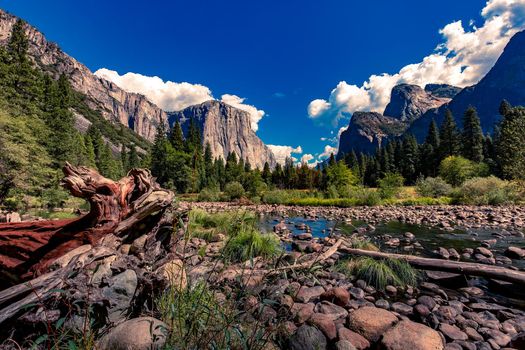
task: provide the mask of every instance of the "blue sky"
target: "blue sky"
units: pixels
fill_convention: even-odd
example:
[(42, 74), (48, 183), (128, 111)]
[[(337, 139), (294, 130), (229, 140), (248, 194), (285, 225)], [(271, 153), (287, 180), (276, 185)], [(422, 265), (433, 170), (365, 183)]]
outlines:
[[(348, 124), (348, 118), (355, 109), (380, 109), (383, 102), (361, 95), (362, 85), (372, 74), (397, 73), (406, 65), (423, 62), (445, 38), (439, 30), (460, 19), (465, 32), (477, 32), (491, 14), (480, 15), (487, 0), (393, 1), (298, 1), (143, 1), (27, 1), (0, 1), (2, 8), (25, 19), (44, 33), (49, 40), (57, 42), (64, 50), (94, 71), (103, 67), (121, 74), (132, 72), (147, 76), (157, 76), (166, 81), (200, 84), (208, 88), (215, 98), (230, 94), (245, 98), (244, 102), (266, 112), (258, 124), (258, 134), (265, 143), (275, 145), (301, 146), (302, 152), (293, 155), (299, 159), (303, 154), (313, 154), (315, 160), (328, 144), (335, 148), (338, 143), (327, 140)], [(490, 59), (467, 79), (463, 77), (452, 80), (460, 85), (467, 85), (492, 63)], [(493, 0), (488, 4), (499, 14), (507, 11), (497, 6), (512, 0)], [(436, 76), (426, 72), (426, 78), (394, 78), (424, 82)], [(309, 111), (309, 106), (316, 98), (320, 107)], [(453, 46), (452, 29), (448, 36), (449, 48)], [(505, 38), (515, 26), (513, 22), (507, 32), (499, 35)], [(356, 96), (349, 99), (345, 91)], [(443, 57), (456, 54), (448, 51)]]

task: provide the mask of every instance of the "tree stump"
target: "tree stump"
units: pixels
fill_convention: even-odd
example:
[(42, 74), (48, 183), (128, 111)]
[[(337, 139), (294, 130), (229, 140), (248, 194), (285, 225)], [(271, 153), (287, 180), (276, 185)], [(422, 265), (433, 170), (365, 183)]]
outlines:
[(5, 224), (0, 224), (0, 290), (11, 285), (37, 276), (46, 272), (53, 261), (70, 251), (82, 245), (89, 244), (93, 246), (103, 237), (110, 233), (120, 237), (132, 239), (135, 232), (149, 231), (157, 224), (161, 214), (172, 202), (174, 195), (171, 191), (161, 189), (147, 169), (133, 169), (124, 177), (117, 182), (104, 177), (94, 170), (83, 166), (76, 166), (66, 163), (63, 170), (65, 176), (61, 184), (74, 196), (86, 199), (90, 205), (89, 213), (77, 219), (49, 221), (37, 221)]

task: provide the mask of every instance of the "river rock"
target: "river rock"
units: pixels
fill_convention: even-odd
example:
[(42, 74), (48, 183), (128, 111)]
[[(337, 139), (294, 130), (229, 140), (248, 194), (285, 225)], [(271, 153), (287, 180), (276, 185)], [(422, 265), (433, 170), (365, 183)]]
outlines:
[(320, 299), (328, 301), (343, 307), (347, 305), (350, 299), (350, 295), (348, 291), (344, 288), (340, 287), (334, 287), (336, 288), (332, 288), (321, 294)]
[(439, 327), (439, 329), (448, 339), (455, 340), (467, 340), (468, 338), (469, 337), (456, 326), (445, 323), (441, 323)]
[(336, 339), (337, 335), (337, 330), (332, 315), (317, 313), (314, 312), (307, 322), (315, 326), (322, 331), (325, 336), (330, 340)]
[(302, 303), (307, 303), (313, 300), (315, 300), (319, 298), (325, 291), (325, 290), (322, 286), (306, 287), (302, 286), (299, 290), (295, 297), (296, 300)]
[(330, 317), (332, 320), (336, 320), (341, 318), (345, 318), (348, 314), (348, 311), (347, 311), (342, 307), (334, 304), (328, 301), (322, 301), (315, 306), (315, 312), (321, 313), (326, 315)]
[(179, 259), (175, 259), (170, 261), (162, 266), (157, 270), (157, 274), (163, 279), (168, 282), (169, 285), (175, 288), (180, 291), (186, 289), (187, 285), (187, 277), (183, 262)]
[(322, 332), (313, 326), (303, 325), (297, 329), (294, 335), (291, 336), (288, 341), (288, 346), (290, 350), (327, 350), (327, 341), (325, 337)]
[(392, 313), (386, 310), (374, 307), (366, 306), (354, 311), (349, 314), (349, 329), (362, 335), (368, 340), (372, 342), (376, 342), (384, 332), (397, 322), (397, 317)]
[(356, 349), (349, 341), (345, 340), (341, 340), (337, 342), (335, 346), (336, 350), (356, 350)]
[(140, 350), (163, 349), (166, 339), (167, 325), (161, 321), (151, 317), (140, 317), (128, 320), (115, 327), (100, 340), (98, 349), (103, 350)]
[(444, 348), (442, 339), (438, 332), (424, 325), (407, 320), (403, 320), (385, 332), (381, 341), (381, 349), (388, 350), (443, 350)]
[(512, 246), (510, 246), (506, 249), (505, 254), (506, 256), (512, 259), (524, 259), (525, 257), (525, 249), (520, 248)]
[(341, 340), (345, 340), (349, 342), (358, 350), (364, 350), (369, 348), (370, 346), (370, 342), (365, 338), (359, 334), (350, 330), (349, 329), (344, 327), (340, 327), (338, 330), (338, 338)]
[(102, 291), (103, 296), (106, 297), (110, 304), (108, 312), (108, 317), (111, 322), (115, 323), (125, 317), (137, 287), (137, 276), (134, 270), (127, 270), (110, 279), (109, 286), (103, 288)]

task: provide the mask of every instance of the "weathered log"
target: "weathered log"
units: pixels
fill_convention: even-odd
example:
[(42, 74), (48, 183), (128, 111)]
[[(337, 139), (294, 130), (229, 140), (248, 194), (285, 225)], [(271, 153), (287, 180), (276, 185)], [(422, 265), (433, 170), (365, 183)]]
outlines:
[(418, 257), (418, 256), (396, 254), (364, 250), (345, 247), (338, 248), (341, 252), (353, 255), (364, 256), (375, 258), (392, 258), (405, 260), (411, 265), (417, 268), (458, 273), (468, 275), (478, 276), (510, 282), (522, 285), (525, 285), (525, 272), (509, 269), (504, 267), (488, 265), (478, 263), (462, 262), (438, 259)]
[(10, 224), (0, 224), (0, 290), (14, 283), (23, 281), (46, 272), (53, 261), (68, 252), (82, 245), (89, 244), (95, 246), (106, 234), (111, 233), (132, 239), (134, 233), (147, 232), (156, 225), (162, 210), (169, 206), (173, 199), (173, 193), (160, 187), (147, 169), (133, 169), (124, 177), (117, 182), (104, 177), (94, 170), (86, 167), (76, 166), (66, 163), (63, 169), (65, 175), (61, 184), (75, 196), (86, 199), (90, 205), (89, 213), (77, 219), (54, 221), (39, 221)]

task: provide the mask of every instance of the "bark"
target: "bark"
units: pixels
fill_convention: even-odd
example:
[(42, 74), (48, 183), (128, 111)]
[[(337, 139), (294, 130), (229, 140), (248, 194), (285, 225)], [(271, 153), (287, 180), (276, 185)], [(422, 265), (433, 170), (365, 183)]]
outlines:
[(450, 272), (483, 277), (494, 279), (525, 285), (525, 272), (513, 270), (503, 267), (467, 262), (462, 262), (438, 259), (426, 258), (416, 256), (363, 250), (344, 247), (339, 247), (340, 251), (351, 255), (366, 256), (379, 259), (384, 258), (392, 258), (405, 260), (411, 265), (417, 268), (429, 270), (433, 270)]
[(76, 166), (66, 163), (63, 170), (65, 176), (61, 184), (74, 196), (86, 199), (90, 205), (89, 213), (77, 219), (68, 220), (23, 222), (14, 224), (0, 224), (0, 289), (45, 273), (53, 261), (70, 251), (82, 245), (89, 244), (94, 246), (106, 235), (111, 233), (130, 240), (142, 232), (149, 232), (157, 223), (163, 210), (169, 206), (173, 199), (173, 192), (161, 189), (149, 171), (144, 169), (133, 169), (124, 177), (117, 182), (104, 177), (94, 170), (86, 167)]

